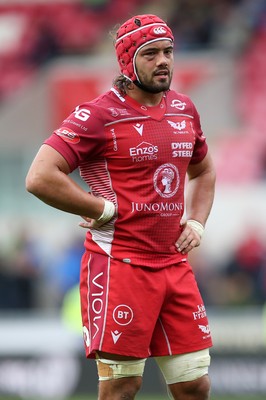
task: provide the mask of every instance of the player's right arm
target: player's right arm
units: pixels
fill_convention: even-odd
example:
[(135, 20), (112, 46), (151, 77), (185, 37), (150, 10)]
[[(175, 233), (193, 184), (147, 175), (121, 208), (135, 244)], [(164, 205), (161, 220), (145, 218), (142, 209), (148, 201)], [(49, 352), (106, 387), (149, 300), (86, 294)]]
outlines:
[(26, 189), (31, 193), (47, 204), (53, 207), (66, 212), (87, 217), (96, 220), (102, 216), (105, 206), (105, 202), (102, 198), (98, 198), (88, 193), (69, 177), (70, 168), (65, 158), (51, 146), (44, 144), (41, 147), (31, 165), (26, 178)]

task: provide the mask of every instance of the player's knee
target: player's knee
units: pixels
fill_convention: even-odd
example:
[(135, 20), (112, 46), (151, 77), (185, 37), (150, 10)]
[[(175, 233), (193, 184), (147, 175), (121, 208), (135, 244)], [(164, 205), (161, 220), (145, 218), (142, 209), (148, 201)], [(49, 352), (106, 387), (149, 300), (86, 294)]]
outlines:
[(134, 399), (138, 391), (140, 390), (142, 382), (142, 377), (136, 376), (128, 378), (122, 378), (117, 381), (116, 381), (120, 388), (120, 393), (122, 394), (121, 398), (131, 400), (129, 399)]
[(99, 400), (109, 400), (118, 399), (131, 400), (135, 399), (135, 397), (141, 386), (142, 381), (142, 377), (136, 376), (135, 377), (114, 379), (102, 381), (99, 382)]
[(208, 375), (204, 375), (202, 378), (198, 379), (198, 383), (197, 387), (198, 397), (195, 397), (204, 400), (208, 400), (210, 397), (210, 386), (211, 388), (210, 380)]
[(181, 399), (185, 399), (187, 398), (191, 400), (209, 400), (210, 396), (210, 381), (208, 375), (202, 377), (192, 381), (186, 382), (182, 382), (170, 385), (169, 384), (169, 389), (171, 394), (170, 397), (177, 400)]

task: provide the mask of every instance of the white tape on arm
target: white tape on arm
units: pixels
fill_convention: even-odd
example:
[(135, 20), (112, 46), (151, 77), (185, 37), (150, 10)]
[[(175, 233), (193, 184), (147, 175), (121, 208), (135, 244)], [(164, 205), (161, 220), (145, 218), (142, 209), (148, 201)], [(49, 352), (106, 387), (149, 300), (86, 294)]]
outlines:
[(115, 205), (111, 202), (107, 200), (104, 199), (105, 205), (104, 203), (104, 208), (103, 212), (100, 217), (96, 220), (98, 226), (100, 226), (106, 223), (110, 220), (111, 220), (115, 213)]
[(201, 238), (204, 232), (204, 226), (200, 223), (198, 221), (194, 220), (190, 219), (192, 220), (187, 220), (187, 224), (195, 231), (199, 234), (200, 238)]

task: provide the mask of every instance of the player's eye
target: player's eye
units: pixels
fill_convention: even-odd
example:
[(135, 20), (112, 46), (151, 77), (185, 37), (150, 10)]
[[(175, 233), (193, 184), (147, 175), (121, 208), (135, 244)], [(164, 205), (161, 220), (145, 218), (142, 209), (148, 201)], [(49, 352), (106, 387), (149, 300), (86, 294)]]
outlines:
[(144, 54), (149, 57), (150, 56), (154, 56), (155, 54), (155, 52), (154, 51), (150, 51)]
[(165, 54), (172, 54), (173, 53), (173, 49), (171, 48), (165, 50)]

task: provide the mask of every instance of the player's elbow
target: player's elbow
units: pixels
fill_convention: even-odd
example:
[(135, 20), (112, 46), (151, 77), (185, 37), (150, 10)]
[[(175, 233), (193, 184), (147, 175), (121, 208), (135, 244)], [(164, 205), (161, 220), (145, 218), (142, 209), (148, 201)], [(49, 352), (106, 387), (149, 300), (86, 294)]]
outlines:
[(25, 186), (27, 191), (32, 194), (38, 197), (42, 196), (42, 194), (46, 192), (46, 187), (45, 180), (42, 174), (36, 171), (32, 170), (30, 170), (27, 175), (25, 181)]

